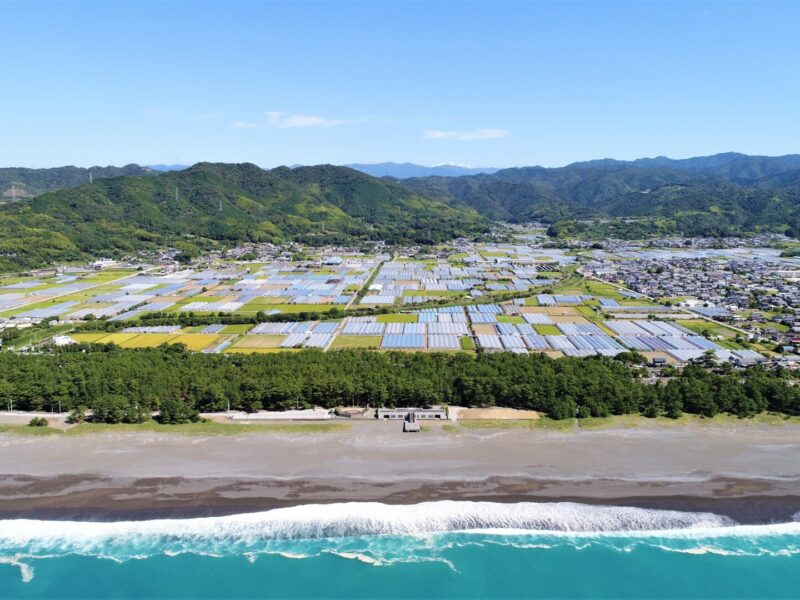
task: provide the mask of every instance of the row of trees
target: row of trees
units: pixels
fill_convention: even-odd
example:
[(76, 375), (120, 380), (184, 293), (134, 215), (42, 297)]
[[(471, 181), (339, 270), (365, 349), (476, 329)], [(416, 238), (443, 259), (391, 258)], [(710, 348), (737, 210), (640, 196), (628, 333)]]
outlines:
[(636, 413), (677, 417), (683, 412), (712, 416), (720, 411), (746, 416), (767, 410), (800, 415), (800, 389), (782, 374), (755, 367), (733, 373), (713, 373), (699, 366), (689, 366), (665, 385), (642, 382), (638, 369), (627, 366), (623, 361), (604, 357), (552, 359), (544, 355), (433, 353), (383, 353), (364, 351), (341, 351), (324, 353), (314, 350), (291, 353), (240, 355), (211, 355), (187, 352), (181, 344), (149, 349), (124, 350), (114, 346), (75, 345), (46, 354), (28, 355), (0, 353), (0, 404), (17, 410), (42, 411), (92, 409), (95, 419), (106, 422), (139, 422), (149, 418), (153, 411), (165, 412), (168, 423), (190, 420), (200, 411), (279, 409), (342, 405), (429, 406), (435, 404), (509, 407), (538, 410), (556, 419)]

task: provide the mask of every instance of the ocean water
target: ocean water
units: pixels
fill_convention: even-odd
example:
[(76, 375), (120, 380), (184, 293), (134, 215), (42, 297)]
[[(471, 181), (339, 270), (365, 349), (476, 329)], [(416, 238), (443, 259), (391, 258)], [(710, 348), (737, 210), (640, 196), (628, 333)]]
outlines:
[(313, 505), (221, 517), (123, 522), (78, 522), (23, 520), (0, 520), (0, 598), (265, 598), (302, 597), (367, 598), (386, 597), (491, 598), (516, 597), (547, 598), (800, 598), (800, 514), (792, 522), (766, 525), (742, 525), (711, 513), (694, 513), (560, 503), (525, 503), (507, 504), (442, 501), (403, 506), (368, 503)]

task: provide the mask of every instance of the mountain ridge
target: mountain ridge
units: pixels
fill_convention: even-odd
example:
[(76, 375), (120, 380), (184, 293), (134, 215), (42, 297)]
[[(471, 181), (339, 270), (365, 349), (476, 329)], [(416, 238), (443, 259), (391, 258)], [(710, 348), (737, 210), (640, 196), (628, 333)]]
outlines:
[(392, 243), (436, 243), (462, 235), (478, 235), (489, 231), (489, 222), (472, 210), (423, 197), (397, 183), (375, 178), (351, 169), (329, 165), (291, 169), (286, 167), (264, 170), (253, 164), (198, 163), (188, 169), (145, 176), (123, 176), (104, 179), (0, 206), (0, 267), (36, 266), (56, 260), (76, 260), (99, 255), (117, 255), (172, 245), (190, 255), (216, 243), (275, 242), (294, 240), (312, 244), (355, 244), (367, 240), (382, 240)]

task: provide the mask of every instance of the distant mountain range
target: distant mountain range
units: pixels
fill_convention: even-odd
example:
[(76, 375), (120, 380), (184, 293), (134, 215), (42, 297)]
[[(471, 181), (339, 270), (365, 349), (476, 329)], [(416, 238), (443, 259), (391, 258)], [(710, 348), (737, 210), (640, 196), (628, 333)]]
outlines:
[(650, 231), (604, 231), (609, 235), (625, 235), (680, 232), (689, 235), (731, 235), (764, 229), (798, 235), (800, 228), (800, 155), (769, 157), (728, 153), (711, 156), (677, 160), (662, 157), (624, 161), (608, 159), (571, 164), (560, 168), (526, 167), (500, 170), (495, 173), (454, 178), (430, 177), (405, 179), (403, 184), (423, 195), (469, 206), (491, 219), (518, 222), (537, 220), (552, 223), (582, 219), (606, 218), (651, 217), (659, 221)]
[(472, 168), (446, 164), (430, 167), (409, 163), (402, 163), (384, 162), (386, 163), (364, 164), (359, 163), (344, 165), (350, 168), (366, 173), (375, 177), (391, 177), (399, 179), (403, 179), (416, 177), (437, 176), (457, 177), (461, 176), (494, 173), (500, 169), (494, 168)]
[(562, 168), (523, 167), (470, 175), (378, 178), (351, 168), (326, 165), (265, 170), (251, 164), (200, 163), (187, 169), (162, 171), (142, 166), (39, 169), (0, 169), (0, 184), (13, 188), (11, 200), (0, 205), (0, 269), (38, 265), (57, 260), (81, 259), (91, 255), (124, 253), (171, 244), (191, 253), (219, 242), (226, 243), (296, 240), (314, 244), (337, 243), (356, 244), (366, 239), (400, 243), (435, 243), (459, 236), (472, 236), (489, 231), (490, 220), (516, 222), (540, 221), (551, 224), (550, 235), (585, 235), (591, 237), (641, 237), (660, 234), (727, 236), (764, 231), (781, 232), (800, 238), (800, 155), (768, 157), (730, 153), (675, 161), (664, 157), (622, 161), (608, 159), (571, 164)]
[(123, 176), (147, 176), (156, 174), (153, 169), (135, 164), (130, 164), (122, 167), (108, 166), (104, 167), (96, 166), (85, 168), (70, 166), (38, 169), (22, 168), (0, 168), (0, 193), (4, 193), (12, 187), (23, 190), (25, 195), (36, 195), (46, 192), (61, 189), (74, 187), (89, 181), (91, 177), (95, 179)]

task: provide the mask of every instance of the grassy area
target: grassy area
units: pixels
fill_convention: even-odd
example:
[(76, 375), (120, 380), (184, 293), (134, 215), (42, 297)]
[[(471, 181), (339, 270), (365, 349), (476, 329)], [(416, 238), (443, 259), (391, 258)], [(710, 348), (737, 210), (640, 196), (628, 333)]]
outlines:
[(334, 339), (330, 348), (333, 349), (360, 348), (371, 348), (376, 349), (380, 346), (381, 340), (381, 336), (370, 336), (348, 335), (337, 335)]
[(787, 332), (791, 329), (786, 325), (781, 323), (769, 322), (767, 323), (751, 322), (752, 325), (757, 328), (762, 330), (773, 329), (780, 332)]
[(468, 336), (464, 336), (460, 338), (460, 342), (462, 350), (475, 350), (475, 344), (474, 339)]
[(541, 335), (563, 335), (556, 325), (544, 324), (535, 324), (534, 328), (537, 333)]
[(380, 323), (416, 323), (418, 320), (418, 315), (414, 314), (400, 313), (394, 314), (385, 314), (376, 316), (376, 321)]
[(462, 297), (466, 296), (466, 292), (457, 290), (405, 290), (403, 294), (405, 296), (418, 296), (441, 297)]
[(234, 324), (232, 325), (227, 325), (220, 333), (227, 334), (245, 334), (255, 326), (251, 324)]
[(602, 417), (594, 417), (579, 419), (554, 420), (546, 417), (536, 420), (475, 420), (461, 421), (458, 426), (452, 425), (443, 425), (443, 431), (456, 432), (465, 429), (520, 429), (570, 432), (576, 429), (587, 431), (620, 428), (627, 429), (639, 427), (665, 427), (688, 426), (713, 427), (737, 427), (759, 425), (766, 425), (778, 427), (789, 425), (800, 425), (800, 417), (771, 413), (762, 413), (750, 418), (741, 418), (734, 415), (720, 414), (712, 418), (685, 414), (675, 420), (665, 417), (649, 418), (636, 414)]
[(588, 294), (601, 297), (609, 298), (617, 300), (621, 300), (625, 299), (618, 289), (611, 284), (591, 279), (584, 279), (581, 284), (581, 288)]
[(716, 336), (727, 338), (733, 338), (736, 336), (737, 332), (727, 327), (701, 319), (688, 319), (684, 320), (680, 320), (678, 323), (693, 332), (705, 335)]
[(73, 329), (71, 325), (52, 325), (45, 328), (33, 327), (20, 330), (20, 337), (12, 340), (7, 344), (8, 347), (21, 348), (30, 345), (36, 345), (55, 335), (67, 332)]
[(272, 310), (277, 310), (283, 313), (292, 314), (303, 312), (326, 312), (337, 307), (343, 309), (345, 305), (321, 304), (278, 304), (274, 303), (268, 304), (263, 304), (255, 300), (247, 303), (235, 312), (241, 314), (252, 314), (261, 311), (268, 312)]
[(521, 324), (525, 323), (524, 318), (520, 316), (498, 315), (496, 320), (500, 323), (504, 323)]
[[(110, 433), (151, 432), (190, 435), (235, 435), (249, 433), (323, 433), (339, 431), (349, 429), (350, 425), (345, 423), (317, 422), (263, 423), (222, 423), (214, 421), (205, 421), (176, 425), (163, 425), (155, 421), (149, 421), (139, 424), (114, 424), (84, 423), (65, 430), (65, 435), (83, 435), (99, 433)], [(31, 427), (27, 429), (38, 429)]]
[(278, 348), (287, 336), (284, 335), (243, 335), (230, 347), (231, 349), (254, 348)]
[(36, 437), (61, 434), (63, 431), (49, 427), (32, 427), (27, 425), (15, 424), (0, 424), (0, 434), (4, 434), (24, 436), (38, 436)]
[(675, 419), (665, 417), (649, 418), (637, 414), (602, 417), (591, 417), (578, 420), (579, 429), (590, 430), (596, 430), (612, 428), (631, 428), (647, 426), (668, 427), (692, 425), (706, 427), (722, 427), (760, 425), (782, 426), (789, 424), (800, 424), (800, 417), (794, 417), (780, 414), (764, 412), (749, 418), (742, 418), (735, 415), (725, 414), (719, 414), (711, 418), (687, 414)]
[(521, 429), (569, 432), (573, 430), (575, 425), (575, 420), (571, 419), (557, 420), (544, 417), (538, 419), (503, 420), (499, 419), (472, 420), (459, 421), (459, 427), (463, 429)]

